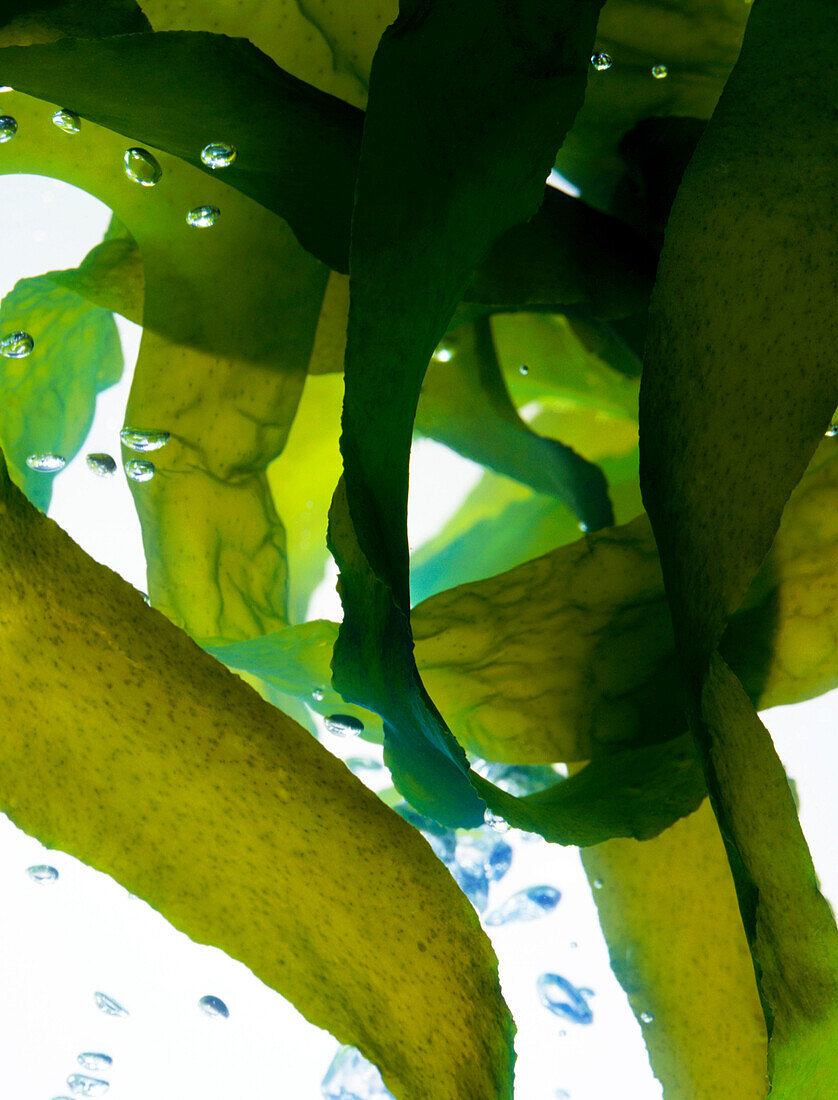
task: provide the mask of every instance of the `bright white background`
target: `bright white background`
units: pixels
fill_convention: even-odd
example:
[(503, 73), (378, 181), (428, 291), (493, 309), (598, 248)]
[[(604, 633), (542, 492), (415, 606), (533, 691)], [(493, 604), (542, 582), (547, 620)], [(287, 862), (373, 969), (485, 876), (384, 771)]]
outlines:
[[(320, 1100), (320, 1082), (337, 1047), (332, 1037), (305, 1022), (290, 1004), (217, 949), (196, 945), (112, 880), (60, 852), (47, 851), (0, 816), (0, 875), (5, 903), (0, 910), (0, 1050), (3, 1056), (1, 1096), (6, 1100), (45, 1100), (70, 1094), (65, 1082), (82, 1050), (103, 1051), (113, 1056), (108, 1097), (121, 1100), (227, 1100), (247, 1097)], [(489, 909), (525, 885), (553, 884), (563, 892), (558, 908), (541, 921), (489, 929), (499, 957), (502, 988), (519, 1026), (516, 1100), (549, 1100), (567, 1094), (574, 1100), (657, 1100), (662, 1093), (651, 1073), (639, 1029), (611, 970), (577, 851), (509, 835), (516, 853), (510, 873), (492, 888)], [(127, 366), (125, 381), (100, 397), (95, 425), (78, 459), (56, 478), (51, 515), (94, 555), (143, 590), (145, 574), (138, 524), (122, 473), (109, 480), (94, 477), (83, 464), (87, 451), (106, 451), (119, 458), (118, 434), (141, 332), (120, 319)], [(7, 293), (19, 278), (77, 264), (103, 234), (110, 212), (92, 197), (41, 177), (0, 177), (0, 294)], [(801, 816), (826, 893), (838, 899), (838, 868), (831, 787), (838, 755), (832, 731), (835, 694), (811, 703), (772, 711), (766, 717), (802, 799)], [(416, 446), (411, 472), (411, 540), (414, 546), (430, 536), (468, 491), (477, 470), (438, 445), (425, 441)], [(593, 990), (594, 1023), (587, 1028), (554, 1017), (537, 1002), (536, 977), (548, 969)], [(215, 993), (229, 1005), (230, 1019), (210, 1019), (196, 1008), (199, 997)], [(323, 743), (340, 755), (374, 755), (379, 749), (323, 734)], [(129, 1017), (108, 1017), (94, 1007), (95, 990), (110, 994), (130, 1011)], [(60, 871), (57, 883), (39, 885), (26, 876), (27, 865), (48, 862)], [(338, 615), (331, 579), (318, 592), (317, 615)]]

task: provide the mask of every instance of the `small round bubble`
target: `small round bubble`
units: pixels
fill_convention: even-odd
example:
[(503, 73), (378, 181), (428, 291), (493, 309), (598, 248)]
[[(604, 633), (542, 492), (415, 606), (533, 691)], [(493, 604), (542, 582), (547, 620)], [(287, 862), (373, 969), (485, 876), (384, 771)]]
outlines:
[(448, 362), (453, 358), (453, 350), (446, 346), (442, 345), (435, 350), (432, 357), (435, 361), (443, 363)]
[(610, 55), (605, 52), (596, 52), (590, 57), (591, 64), (596, 71), (605, 71), (611, 68), (613, 61)]
[(311, 693), (312, 701), (318, 702), (322, 702), (325, 696), (324, 691), (320, 688), (315, 688)]
[(521, 364), (519, 367), (519, 374), (523, 376), (527, 376), (529, 372), (529, 367), (525, 364)]
[(510, 827), (503, 817), (494, 813), (491, 809), (487, 808), (484, 814), (484, 823), (495, 832), (505, 832), (509, 831)]
[(659, 80), (665, 79), (668, 75), (668, 67), (664, 64), (656, 64), (651, 69), (651, 74), (654, 79)]
[(642, 1023), (648, 1024), (654, 1021), (654, 1015), (647, 1011), (643, 1011), (645, 1012), (640, 1013), (640, 1019)]
[(237, 158), (237, 151), (234, 145), (224, 142), (210, 142), (201, 151), (200, 158), (203, 164), (215, 170), (231, 166)]
[(81, 126), (79, 116), (73, 112), (63, 109), (59, 109), (52, 115), (52, 121), (55, 126), (64, 132), (70, 134), (76, 134), (80, 132)]
[(17, 120), (7, 114), (0, 117), (0, 143), (5, 143), (12, 139), (17, 132), (18, 128)]
[(825, 436), (828, 438), (833, 438), (838, 436), (838, 423), (833, 423), (826, 429)]
[(595, 889), (599, 890), (603, 888), (604, 882), (602, 878), (595, 878), (592, 884)]
[(153, 187), (159, 182), (162, 176), (162, 168), (154, 156), (148, 151), (142, 148), (136, 147), (127, 150), (123, 158), (125, 174), (133, 181), (144, 187)]
[(191, 209), (186, 216), (187, 223), (190, 227), (197, 228), (209, 228), (216, 224), (222, 214), (216, 206), (206, 205)]

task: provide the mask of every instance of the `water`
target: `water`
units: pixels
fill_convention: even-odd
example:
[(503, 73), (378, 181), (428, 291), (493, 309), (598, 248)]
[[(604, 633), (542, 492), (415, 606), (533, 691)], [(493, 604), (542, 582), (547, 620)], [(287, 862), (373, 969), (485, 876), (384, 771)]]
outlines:
[(838, 435), (838, 423), (833, 423), (826, 429), (825, 436), (828, 438), (833, 438)]
[(112, 1057), (104, 1053), (98, 1052), (82, 1052), (77, 1057), (77, 1061), (83, 1068), (91, 1070), (102, 1070), (107, 1068), (112, 1065), (113, 1061)]
[(585, 1025), (592, 1023), (593, 1013), (585, 998), (593, 995), (592, 990), (576, 987), (566, 979), (554, 973), (544, 973), (537, 980), (537, 989), (540, 1001), (551, 1012), (573, 1022)]
[(321, 1085), (322, 1094), (325, 1100), (395, 1100), (387, 1089), (377, 1068), (363, 1057), (357, 1049), (350, 1046), (344, 1046), (338, 1051), (329, 1067)]
[(36, 453), (29, 455), (26, 459), (26, 464), (31, 470), (42, 473), (56, 473), (62, 470), (66, 465), (66, 460), (63, 456), (47, 452), (48, 453)]
[(146, 453), (158, 450), (165, 446), (170, 441), (170, 432), (161, 430), (143, 430), (125, 426), (120, 432), (120, 440), (126, 448), (139, 453)]
[(353, 716), (344, 714), (336, 714), (328, 716), (324, 719), (324, 723), (327, 730), (331, 733), (338, 736), (356, 736), (363, 732), (364, 728), (363, 722)]
[(657, 64), (651, 68), (651, 74), (654, 79), (659, 80), (665, 79), (668, 75), (668, 67), (664, 64)]
[(125, 469), (127, 477), (133, 481), (141, 483), (150, 481), (155, 476), (156, 470), (153, 464), (149, 461), (137, 459), (131, 459), (126, 462)]
[(647, 1024), (654, 1022), (654, 1015), (647, 1011), (641, 1012), (639, 1018), (642, 1023)]
[(603, 888), (604, 884), (604, 880), (601, 878), (594, 879), (592, 884), (594, 889), (599, 890)]
[(226, 1004), (218, 997), (211, 995), (207, 995), (200, 998), (198, 1005), (201, 1010), (207, 1015), (216, 1018), (229, 1018), (229, 1010)]
[(498, 839), (489, 832), (461, 835), (457, 841), (454, 861), (450, 865), (451, 874), (478, 912), (483, 912), (488, 902), (489, 885), (503, 878), (511, 866), (513, 854), (512, 848), (504, 841)]
[(116, 472), (117, 466), (113, 457), (106, 453), (91, 453), (86, 456), (86, 463), (88, 468), (99, 477), (112, 477)]
[(81, 128), (80, 119), (78, 115), (73, 112), (63, 109), (58, 109), (52, 117), (53, 124), (66, 133), (71, 134), (75, 134), (79, 132)]
[(127, 176), (135, 182), (145, 187), (154, 187), (162, 177), (162, 168), (153, 155), (143, 148), (135, 147), (127, 150), (124, 156), (124, 169)]
[(519, 367), (519, 373), (523, 376), (528, 375), (529, 371), (529, 367), (525, 364), (521, 364)]
[(605, 71), (611, 68), (613, 61), (610, 55), (604, 52), (596, 52), (590, 57), (591, 64), (596, 71)]
[(443, 345), (442, 345), (437, 348), (432, 357), (435, 361), (443, 363), (448, 362), (453, 358), (453, 350)]
[(96, 1078), (81, 1074), (73, 1074), (67, 1077), (67, 1084), (71, 1092), (76, 1096), (91, 1097), (97, 1097), (105, 1094), (109, 1088), (109, 1082), (100, 1078)]
[(457, 843), (456, 833), (447, 827), (441, 826), (420, 814), (405, 802), (399, 802), (394, 807), (396, 812), (421, 832), (439, 860), (448, 866), (454, 862)]
[(12, 86), (0, 86), (0, 93), (12, 92), (14, 90)]
[(22, 331), (18, 331), (12, 333), (7, 336), (0, 339), (0, 354), (8, 358), (18, 359), (27, 357), (33, 351), (34, 345), (34, 340), (30, 334)]
[(27, 874), (33, 881), (42, 884), (55, 882), (59, 877), (59, 872), (55, 867), (48, 865), (34, 865), (27, 868)]
[(131, 1014), (118, 1002), (105, 993), (97, 991), (94, 995), (95, 1002), (98, 1008), (107, 1015), (116, 1016), (127, 1016)]
[(187, 224), (192, 227), (199, 228), (205, 228), (214, 226), (220, 217), (221, 213), (217, 207), (208, 205), (195, 208), (189, 211), (186, 217)]
[(311, 692), (312, 699), (316, 702), (322, 702), (325, 696), (324, 690), (317, 688)]
[(485, 918), (485, 925), (497, 926), (519, 921), (529, 921), (543, 917), (553, 911), (561, 898), (560, 890), (548, 885), (537, 885), (515, 893)]
[(484, 814), (484, 823), (491, 829), (496, 832), (506, 832), (511, 828), (503, 817), (494, 813), (488, 806)]
[(12, 116), (4, 115), (0, 117), (0, 143), (5, 143), (12, 139), (18, 131), (18, 123)]
[(346, 767), (354, 773), (361, 771), (372, 771), (379, 770), (384, 766), (379, 762), (370, 758), (356, 757), (352, 757), (345, 760)]
[(203, 164), (213, 169), (226, 168), (233, 164), (237, 157), (237, 150), (233, 145), (223, 142), (213, 142), (207, 144), (201, 151), (200, 157)]

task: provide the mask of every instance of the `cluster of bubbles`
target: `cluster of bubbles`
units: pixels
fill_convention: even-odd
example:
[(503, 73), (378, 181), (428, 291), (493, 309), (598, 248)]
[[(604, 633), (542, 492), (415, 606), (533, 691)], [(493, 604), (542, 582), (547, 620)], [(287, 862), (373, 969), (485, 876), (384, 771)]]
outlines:
[[(590, 63), (596, 72), (601, 72), (610, 70), (613, 64), (613, 59), (611, 55), (604, 51), (598, 51), (591, 55)], [(667, 65), (660, 63), (651, 66), (650, 73), (653, 79), (658, 80), (665, 79), (669, 74)]]

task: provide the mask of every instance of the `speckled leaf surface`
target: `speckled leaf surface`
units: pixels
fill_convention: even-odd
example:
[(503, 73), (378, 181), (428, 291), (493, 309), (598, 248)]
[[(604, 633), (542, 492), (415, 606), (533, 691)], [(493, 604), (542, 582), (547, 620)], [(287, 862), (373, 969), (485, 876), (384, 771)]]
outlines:
[(63, 532), (29, 505), (3, 474), (0, 506), (0, 646), (3, 661), (0, 803), (17, 825), (115, 877), (195, 940), (221, 947), (294, 1002), (308, 1018), (359, 1049), (381, 1068), (387, 1086), (401, 1100), (511, 1100), (513, 1024), (499, 993), (495, 956), (472, 908), (416, 831), (386, 807), (309, 735), (208, 657), (116, 575), (92, 562)]
[[(14, 92), (7, 93), (6, 106), (20, 122), (17, 136), (0, 148), (0, 171), (34, 171), (65, 180), (95, 194), (115, 211), (138, 243), (145, 273), (144, 331), (127, 416), (132, 428), (168, 431), (171, 437), (165, 448), (143, 456), (124, 450), (123, 459), (149, 459), (157, 472), (152, 480), (135, 486), (135, 498), (143, 527), (151, 598), (165, 613), (199, 637), (234, 639), (285, 625), (286, 573), (284, 533), (269, 494), (265, 469), (284, 443), (300, 395), (328, 270), (300, 247), (286, 223), (216, 178), (209, 178), (181, 160), (153, 150), (163, 172), (155, 187), (141, 187), (124, 173), (122, 159), (129, 142), (108, 130), (85, 122), (78, 134), (66, 135), (51, 124), (51, 106)], [(186, 214), (197, 205), (213, 205), (221, 211), (218, 223), (204, 230), (187, 225)], [(124, 269), (135, 282), (136, 265), (128, 256)]]
[(641, 400), (641, 481), (658, 544), (689, 694), (691, 724), (700, 748), (712, 801), (726, 844), (771, 1038), (769, 1057), (776, 1097), (831, 1096), (838, 1090), (838, 935), (832, 913), (821, 895), (781, 763), (741, 684), (715, 648), (732, 612), (740, 605), (778, 528), (784, 503), (805, 469), (834, 411), (838, 386), (834, 360), (834, 249), (824, 249), (822, 212), (834, 202), (836, 143), (834, 124), (834, 37), (824, 0), (762, 0), (754, 5), (738, 64), (688, 167), (671, 214), (653, 302)]
[(35, 341), (32, 352), (24, 358), (0, 358), (0, 437), (14, 481), (41, 510), (46, 511), (51, 501), (53, 474), (31, 470), (26, 463), (27, 456), (52, 453), (70, 462), (83, 443), (92, 423), (97, 393), (118, 381), (124, 366), (119, 337), (112, 314), (59, 285), (52, 274), (20, 280), (0, 304), (0, 337), (23, 330)]
[[(385, 717), (385, 753), (397, 784), (414, 805), (436, 819), (465, 825), (479, 823), (484, 807), (466, 778), (465, 757), (422, 687), (411, 653), (406, 524), (408, 460), (416, 404), (427, 363), (478, 263), (498, 236), (537, 210), (549, 164), (582, 100), (587, 57), (598, 7), (593, 3), (489, 11), (466, 0), (454, 5), (405, 6), (379, 46), (372, 71), (353, 226), (343, 434), (344, 483), (336, 494), (330, 522), (330, 544), (340, 568), (345, 617), (334, 659), (334, 684), (348, 699), (371, 706)], [(475, 59), (466, 71), (460, 62), (464, 49)], [(431, 237), (441, 224), (457, 230)], [(449, 166), (443, 177), (435, 168), (439, 162)]]
[(642, 1028), (653, 1071), (663, 1085), (665, 1100), (719, 1100), (722, 1096), (744, 1100), (761, 1100), (767, 1095), (766, 1033), (749, 953), (724, 848), (709, 802), (705, 800), (699, 809), (651, 840), (614, 839), (583, 851), (582, 859), (589, 881), (599, 885), (592, 893), (615, 973)]

